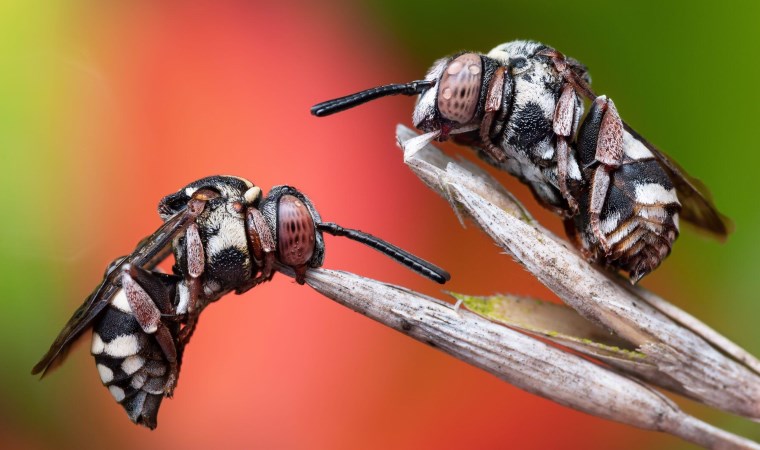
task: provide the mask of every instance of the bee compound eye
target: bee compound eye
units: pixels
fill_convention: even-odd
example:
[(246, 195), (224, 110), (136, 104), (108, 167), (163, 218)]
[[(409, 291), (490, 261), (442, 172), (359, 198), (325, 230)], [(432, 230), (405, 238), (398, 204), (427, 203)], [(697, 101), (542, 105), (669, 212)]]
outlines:
[(294, 267), (303, 266), (312, 258), (315, 249), (316, 235), (314, 221), (308, 208), (300, 199), (291, 195), (285, 195), (279, 200), (277, 219), (277, 240), (279, 259), (282, 264)]
[(479, 55), (472, 53), (465, 53), (452, 60), (444, 70), (439, 83), (437, 104), (439, 111), (444, 118), (463, 124), (472, 120), (478, 105), (483, 74), (482, 60)]

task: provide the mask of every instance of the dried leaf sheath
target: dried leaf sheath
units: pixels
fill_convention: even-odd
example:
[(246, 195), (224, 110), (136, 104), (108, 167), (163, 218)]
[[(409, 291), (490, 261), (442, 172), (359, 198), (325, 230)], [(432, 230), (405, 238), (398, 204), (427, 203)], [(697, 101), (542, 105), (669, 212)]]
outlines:
[[(473, 167), (464, 167), (429, 144), (412, 154), (405, 154), (405, 162), (428, 186), (437, 191), (462, 213), (470, 217), (499, 245), (569, 305), (587, 319), (599, 324), (632, 343), (648, 356), (660, 371), (677, 381), (690, 396), (716, 408), (755, 419), (760, 418), (760, 376), (752, 368), (753, 359), (735, 345), (723, 346), (729, 340), (716, 338), (717, 332), (703, 338), (698, 334), (710, 329), (706, 327), (684, 328), (659, 311), (665, 309), (661, 304), (657, 309), (648, 304), (640, 293), (635, 295), (612, 278), (609, 273), (591, 266), (576, 253), (568, 248), (568, 244), (516, 211), (522, 210), (513, 197), (503, 195), (504, 189), (486, 174)], [(397, 139), (403, 143), (417, 134), (402, 125), (397, 130)], [(727, 355), (745, 356), (734, 359)]]
[(306, 283), (322, 294), (351, 309), (422, 342), (437, 348), (463, 361), (487, 371), (522, 389), (590, 414), (641, 428), (666, 432), (707, 448), (760, 449), (760, 445), (718, 429), (684, 413), (672, 402), (654, 390), (595, 364), (465, 310), (456, 310), (449, 304), (405, 289), (344, 272), (316, 269), (306, 272)]

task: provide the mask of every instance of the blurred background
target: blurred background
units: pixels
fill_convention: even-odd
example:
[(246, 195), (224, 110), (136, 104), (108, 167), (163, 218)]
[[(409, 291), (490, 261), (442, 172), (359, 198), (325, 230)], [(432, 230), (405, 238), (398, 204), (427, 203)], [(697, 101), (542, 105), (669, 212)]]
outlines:
[[(229, 295), (206, 311), (187, 351), (175, 398), (163, 403), (156, 432), (134, 426), (100, 383), (87, 343), (74, 349), (65, 365), (42, 382), (28, 373), (114, 257), (126, 253), (161, 224), (155, 210), (159, 198), (202, 176), (221, 173), (247, 177), (266, 191), (275, 184), (293, 184), (309, 195), (325, 219), (371, 232), (445, 267), (454, 275), (447, 289), (472, 294), (513, 293), (552, 299), (556, 298), (473, 227), (462, 229), (447, 205), (408, 172), (394, 143), (395, 123), (410, 123), (413, 98), (390, 98), (323, 120), (308, 115), (311, 104), (380, 84), (420, 79), (434, 59), (464, 49), (483, 51), (512, 39), (535, 39), (549, 44), (589, 65), (596, 91), (612, 96), (623, 117), (710, 187), (721, 210), (736, 221), (736, 231), (725, 245), (706, 240), (686, 228), (666, 264), (642, 283), (685, 308), (755, 354), (760, 354), (759, 300), (760, 211), (756, 196), (760, 154), (755, 133), (760, 95), (756, 86), (759, 5), (751, 1), (710, 10), (694, 3), (638, 2), (633, 5), (604, 2), (410, 1), (236, 2), (115, 2), (0, 1), (0, 186), (4, 195), (0, 226), (0, 347), (0, 441), (3, 448), (279, 448), (298, 449), (401, 448), (690, 448), (675, 438), (596, 419), (526, 393), (339, 306), (282, 276), (241, 296)], [(439, 288), (364, 246), (328, 236), (326, 266), (362, 274), (446, 298)], [(758, 425), (678, 399), (689, 412), (734, 432), (760, 440)], [(544, 224), (561, 234), (560, 220), (539, 208), (527, 190), (504, 173), (496, 174)], [(465, 150), (445, 147), (473, 160)]]

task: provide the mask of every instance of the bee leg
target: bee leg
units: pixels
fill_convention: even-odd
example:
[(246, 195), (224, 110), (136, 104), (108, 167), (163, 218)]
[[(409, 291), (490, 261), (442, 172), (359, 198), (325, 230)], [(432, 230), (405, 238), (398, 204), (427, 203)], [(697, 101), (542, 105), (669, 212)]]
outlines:
[(594, 173), (594, 177), (591, 184), (591, 196), (589, 210), (590, 222), (594, 234), (606, 254), (610, 253), (610, 247), (604, 234), (601, 228), (600, 216), (610, 187), (610, 174), (605, 166), (599, 165)]
[(502, 163), (506, 159), (506, 155), (504, 151), (492, 141), (491, 135), (493, 120), (497, 112), (502, 108), (505, 79), (505, 72), (506, 68), (502, 66), (496, 69), (491, 79), (486, 96), (485, 112), (480, 126), (479, 133), (484, 150), (496, 164)]
[(622, 121), (616, 109), (613, 101), (605, 96), (600, 96), (595, 99), (592, 106), (592, 110), (589, 114), (596, 108), (601, 109), (603, 113), (599, 126), (596, 144), (595, 160), (611, 168), (617, 168), (622, 164), (623, 158), (623, 126)]
[(205, 303), (200, 301), (203, 297), (203, 286), (201, 277), (205, 269), (205, 254), (202, 242), (197, 225), (198, 224), (194, 223), (187, 227), (185, 238), (187, 261), (187, 275), (184, 281), (188, 289), (187, 306), (187, 322), (179, 334), (179, 340), (183, 346), (187, 344), (194, 331), (196, 325), (201, 311), (205, 307)]
[[(161, 312), (156, 303), (161, 303), (165, 305), (169, 302), (168, 292), (161, 293), (159, 286), (160, 280), (153, 278), (150, 273), (128, 264), (123, 270), (121, 278), (122, 286), (131, 310), (138, 323), (145, 333), (154, 335), (169, 365), (169, 374), (164, 389), (167, 396), (171, 396), (177, 380), (179, 369), (177, 347), (171, 332), (161, 319)], [(140, 279), (144, 286), (139, 283), (136, 279)]]
[(173, 293), (174, 287), (181, 277), (156, 271), (149, 271), (137, 266), (132, 266), (129, 269), (129, 274), (146, 292), (152, 301), (157, 307), (163, 317), (176, 317), (176, 311), (173, 305)]
[(567, 202), (571, 215), (577, 214), (579, 206), (577, 201), (568, 188), (568, 174), (570, 163), (570, 149), (565, 137), (561, 136), (557, 136), (556, 142), (557, 176), (558, 186), (561, 194)]
[(185, 288), (189, 291), (190, 303), (195, 302), (198, 306), (191, 311), (187, 312), (185, 324), (178, 334), (178, 343), (183, 347), (188, 343), (194, 332), (197, 325), (200, 314), (206, 305), (196, 300), (192, 300), (193, 296), (193, 292), (199, 292), (203, 287), (195, 287), (195, 285), (200, 286), (200, 280), (196, 279), (191, 279), (190, 282), (184, 281), (182, 283), (190, 284)]
[(566, 58), (563, 54), (555, 49), (546, 49), (538, 53), (538, 55), (545, 56), (550, 58), (555, 68), (566, 82), (570, 83), (577, 92), (590, 99), (594, 99), (596, 95), (589, 85), (590, 80), (586, 72), (586, 68), (581, 64), (575, 60)]
[(568, 141), (574, 133), (576, 128), (578, 111), (578, 99), (572, 86), (568, 82), (563, 88), (554, 113), (553, 126), (553, 130), (556, 136), (556, 143), (555, 147), (557, 164), (557, 172), (558, 186), (561, 194), (567, 202), (572, 214), (575, 215), (578, 211), (578, 202), (570, 192), (568, 186), (568, 175), (570, 164), (570, 149)]
[(169, 374), (164, 388), (164, 392), (167, 397), (171, 397), (176, 386), (179, 373), (179, 360), (177, 348), (173, 336), (168, 328), (161, 322), (155, 334), (156, 339), (165, 357), (169, 364)]
[(596, 165), (591, 185), (591, 197), (589, 209), (589, 214), (592, 230), (605, 254), (609, 255), (611, 249), (601, 228), (601, 213), (610, 188), (611, 180), (611, 174), (623, 163), (623, 126), (613, 102), (603, 95), (593, 101), (591, 109), (586, 117), (577, 137), (579, 156), (582, 164), (589, 166)]
[(581, 253), (582, 257), (588, 261), (593, 260), (593, 254), (589, 249), (585, 247), (577, 227), (575, 220), (572, 218), (565, 218), (563, 221), (564, 230), (569, 240)]
[(137, 276), (137, 269), (129, 265), (125, 265), (121, 278), (122, 286), (126, 295), (127, 300), (134, 316), (145, 333), (152, 334), (156, 332), (161, 319), (161, 313), (156, 304), (145, 289), (136, 281), (133, 276)]
[(273, 269), (275, 260), (275, 243), (266, 220), (258, 209), (252, 208), (248, 208), (246, 215), (246, 229), (251, 252), (260, 274), (252, 278), (244, 285), (236, 290), (236, 294), (241, 294), (249, 290), (260, 283), (271, 280), (274, 273)]
[(188, 272), (192, 278), (198, 278), (203, 273), (205, 266), (205, 259), (203, 245), (198, 228), (197, 223), (191, 223), (186, 230), (186, 242), (187, 258)]
[(546, 197), (554, 194), (547, 192), (548, 191), (545, 186), (538, 184), (529, 183), (528, 186), (536, 201), (543, 207), (557, 215), (561, 217), (566, 217), (568, 212), (560, 207), (554, 205), (552, 201), (551, 197)]

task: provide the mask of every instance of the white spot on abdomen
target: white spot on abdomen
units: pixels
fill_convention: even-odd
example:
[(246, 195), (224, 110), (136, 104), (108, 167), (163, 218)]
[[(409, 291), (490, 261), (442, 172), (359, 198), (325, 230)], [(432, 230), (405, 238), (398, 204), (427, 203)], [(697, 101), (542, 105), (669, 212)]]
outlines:
[(113, 371), (109, 368), (106, 366), (102, 364), (97, 364), (97, 366), (96, 366), (103, 384), (107, 384), (113, 380)]
[(619, 223), (620, 217), (620, 212), (616, 212), (611, 214), (605, 219), (601, 221), (600, 228), (602, 232), (606, 235), (610, 233), (616, 229)]
[(624, 226), (611, 234), (607, 235), (606, 239), (609, 245), (614, 245), (623, 239), (629, 236), (629, 235), (636, 227), (634, 222), (628, 221)]
[(639, 214), (640, 217), (660, 223), (664, 222), (667, 218), (667, 211), (662, 207), (646, 207), (640, 209)]
[(634, 160), (640, 160), (653, 158), (653, 155), (649, 149), (641, 142), (626, 131), (624, 131), (623, 140), (623, 149), (625, 155)]
[(135, 374), (132, 379), (130, 385), (135, 389), (141, 389), (147, 379), (147, 374), (143, 372), (142, 372)]
[(103, 352), (104, 348), (104, 343), (98, 333), (94, 332), (93, 333), (92, 335), (91, 354), (95, 355), (100, 354)]
[(138, 355), (134, 355), (126, 358), (121, 364), (121, 368), (127, 375), (131, 375), (141, 368), (145, 364), (144, 358)]
[(678, 203), (677, 195), (675, 188), (668, 190), (661, 185), (656, 183), (649, 183), (647, 184), (637, 184), (635, 187), (635, 193), (636, 201), (643, 204), (663, 204)]
[(122, 335), (117, 337), (110, 342), (104, 345), (104, 352), (111, 357), (122, 358), (137, 354), (139, 351), (139, 344), (138, 337), (133, 334), (129, 335)]
[(116, 294), (113, 298), (111, 302), (112, 305), (121, 311), (127, 313), (131, 315), (132, 311), (125, 293), (123, 289), (119, 289)]
[(121, 402), (125, 397), (125, 393), (124, 390), (117, 386), (109, 386), (109, 390), (114, 398), (117, 402)]

